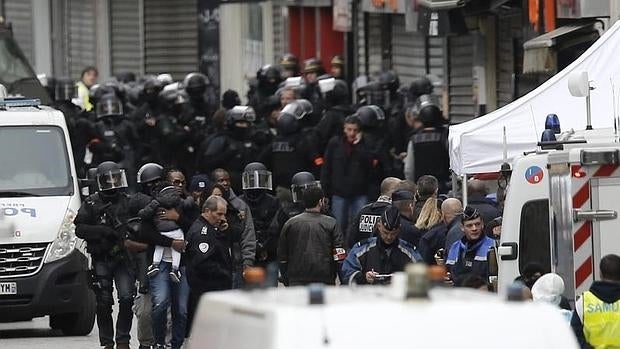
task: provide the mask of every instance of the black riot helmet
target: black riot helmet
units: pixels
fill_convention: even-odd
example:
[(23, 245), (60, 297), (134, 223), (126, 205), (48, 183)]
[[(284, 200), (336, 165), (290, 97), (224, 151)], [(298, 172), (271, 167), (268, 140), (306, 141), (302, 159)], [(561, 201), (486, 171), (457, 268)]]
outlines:
[(119, 82), (125, 84), (136, 81), (136, 77), (134, 73), (132, 72), (127, 71), (125, 72), (120, 72), (116, 74), (115, 75), (115, 79)]
[(381, 108), (375, 105), (367, 105), (359, 108), (355, 113), (360, 121), (363, 131), (375, 129), (380, 128), (385, 120), (385, 114)]
[(261, 190), (272, 190), (273, 187), (272, 182), (272, 174), (263, 163), (257, 162), (253, 162), (245, 166), (242, 176), (242, 188), (244, 191)]
[(260, 68), (258, 72), (257, 71), (258, 88), (267, 90), (271, 94), (275, 93), (279, 84), (283, 81), (280, 70), (274, 65), (267, 64)]
[(285, 53), (282, 57), (279, 63), (284, 70), (285, 78), (297, 76), (299, 75), (299, 59), (294, 55), (290, 53)]
[(110, 86), (102, 84), (96, 84), (92, 86), (91, 86), (89, 90), (89, 102), (96, 106), (101, 98), (105, 95), (112, 94), (116, 94), (116, 91)]
[(55, 101), (70, 101), (76, 97), (76, 91), (75, 82), (69, 78), (60, 78), (55, 81), (54, 88), (54, 97)]
[(100, 98), (96, 105), (96, 116), (98, 120), (109, 117), (123, 117), (123, 106), (121, 101), (117, 95), (113, 93), (108, 93)]
[(164, 86), (163, 82), (155, 78), (149, 78), (144, 82), (143, 89), (143, 95), (146, 102), (150, 104), (153, 104), (157, 102), (159, 94), (163, 90)]
[(443, 124), (443, 119), (441, 111), (437, 104), (434, 101), (433, 97), (429, 95), (423, 95), (418, 98), (415, 107), (418, 113), (417, 117), (419, 121), (423, 124), (423, 127), (439, 127)]
[(279, 134), (285, 135), (290, 135), (295, 133), (299, 131), (301, 125), (298, 119), (293, 115), (288, 113), (284, 114), (281, 113), (277, 120), (276, 127)]
[(105, 196), (117, 193), (119, 189), (127, 188), (127, 181), (125, 171), (117, 163), (110, 161), (102, 162), (97, 168), (96, 173), (96, 180), (99, 191), (101, 193)]
[(229, 129), (241, 127), (238, 123), (245, 123), (246, 129), (252, 123), (256, 120), (256, 116), (255, 112), (253, 108), (248, 106), (236, 106), (226, 112), (227, 125)]
[(303, 99), (298, 99), (286, 105), (281, 111), (281, 115), (286, 114), (290, 114), (294, 116), (298, 120), (302, 120), (313, 112), (313, 107), (311, 103), (307, 100)]
[(413, 102), (420, 96), (423, 95), (428, 95), (432, 94), (433, 90), (433, 85), (431, 81), (426, 77), (422, 77), (412, 82), (409, 89), (409, 96)]
[(192, 99), (200, 98), (204, 95), (210, 82), (206, 75), (198, 72), (194, 72), (186, 75), (183, 81), (183, 85), (185, 90)]
[(303, 203), (303, 194), (306, 189), (312, 187), (316, 187), (321, 188), (320, 182), (316, 180), (313, 174), (309, 172), (297, 172), (292, 178), (291, 182), (291, 186), (292, 198), (294, 203)]
[(349, 101), (349, 90), (347, 85), (345, 81), (340, 79), (336, 79), (332, 77), (324, 77), (319, 79), (319, 88), (322, 95), (328, 107), (345, 104)]
[(393, 71), (386, 71), (381, 73), (378, 80), (381, 85), (381, 88), (390, 92), (391, 93), (395, 93), (398, 89), (400, 86), (400, 82), (397, 74)]
[(160, 165), (156, 163), (149, 163), (142, 165), (138, 171), (137, 176), (137, 184), (145, 184), (161, 180), (164, 178), (164, 168)]

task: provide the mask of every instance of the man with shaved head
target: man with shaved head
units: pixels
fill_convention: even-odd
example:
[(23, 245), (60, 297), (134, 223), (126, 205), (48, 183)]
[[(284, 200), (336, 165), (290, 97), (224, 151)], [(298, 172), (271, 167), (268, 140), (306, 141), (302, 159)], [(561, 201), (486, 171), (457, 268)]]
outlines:
[(487, 225), (496, 218), (501, 216), (500, 212), (493, 202), (487, 199), (488, 189), (483, 181), (476, 179), (472, 179), (467, 182), (468, 200), (468, 205), (478, 210), (483, 219), (484, 224)]
[(458, 227), (460, 223), (460, 216), (463, 210), (461, 202), (457, 199), (453, 198), (445, 199), (441, 206), (442, 218), (442, 222), (437, 225), (423, 235), (419, 244), (419, 251), (425, 263), (429, 265), (436, 264), (435, 258), (434, 257), (440, 249), (443, 249), (446, 242), (446, 237), (449, 231), (454, 227)]
[(349, 249), (357, 242), (362, 241), (371, 237), (375, 225), (378, 219), (388, 206), (392, 204), (391, 196), (401, 182), (400, 179), (393, 177), (387, 177), (382, 182), (380, 188), (381, 193), (377, 201), (366, 205), (358, 212), (355, 218), (349, 225), (346, 238), (347, 246)]

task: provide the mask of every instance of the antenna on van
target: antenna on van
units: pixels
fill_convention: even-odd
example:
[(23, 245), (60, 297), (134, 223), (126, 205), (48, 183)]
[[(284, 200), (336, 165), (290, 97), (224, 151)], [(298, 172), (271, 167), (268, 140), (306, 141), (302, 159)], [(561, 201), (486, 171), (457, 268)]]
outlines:
[(613, 110), (614, 130), (614, 135), (616, 136), (616, 140), (617, 140), (618, 134), (617, 111), (617, 102), (615, 96), (615, 85), (614, 85), (612, 77), (610, 77), (610, 82), (612, 90), (611, 89), (612, 95), (612, 106)]

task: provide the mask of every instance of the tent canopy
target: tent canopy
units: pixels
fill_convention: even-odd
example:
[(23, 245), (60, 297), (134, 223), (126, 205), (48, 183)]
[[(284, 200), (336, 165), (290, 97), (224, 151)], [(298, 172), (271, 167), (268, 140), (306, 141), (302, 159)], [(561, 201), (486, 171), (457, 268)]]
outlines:
[(614, 111), (612, 84), (615, 88), (616, 105), (620, 104), (620, 66), (617, 62), (620, 51), (620, 22), (617, 22), (581, 56), (565, 69), (528, 94), (495, 111), (473, 120), (457, 125), (451, 126), (449, 136), (451, 169), (457, 174), (466, 174), (498, 172), (503, 161), (503, 128), (506, 127), (508, 162), (525, 152), (535, 150), (544, 128), (546, 116), (553, 113), (558, 115), (561, 123), (562, 130), (581, 130), (586, 128), (586, 99), (571, 96), (568, 89), (568, 78), (572, 72), (583, 71), (588, 72), (591, 83), (592, 124), (594, 128), (613, 127)]

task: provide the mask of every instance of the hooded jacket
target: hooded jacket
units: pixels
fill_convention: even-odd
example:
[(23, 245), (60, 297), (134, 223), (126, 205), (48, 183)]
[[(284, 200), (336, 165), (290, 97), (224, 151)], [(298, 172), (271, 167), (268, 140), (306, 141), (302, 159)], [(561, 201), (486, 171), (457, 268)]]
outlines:
[[(589, 290), (595, 296), (605, 303), (612, 304), (620, 300), (620, 282), (604, 281), (595, 281), (591, 286)], [(576, 336), (581, 348), (594, 348), (586, 341), (583, 329), (583, 315), (584, 311), (583, 306), (583, 295), (575, 302), (575, 310), (573, 313), (571, 320), (571, 326)]]

